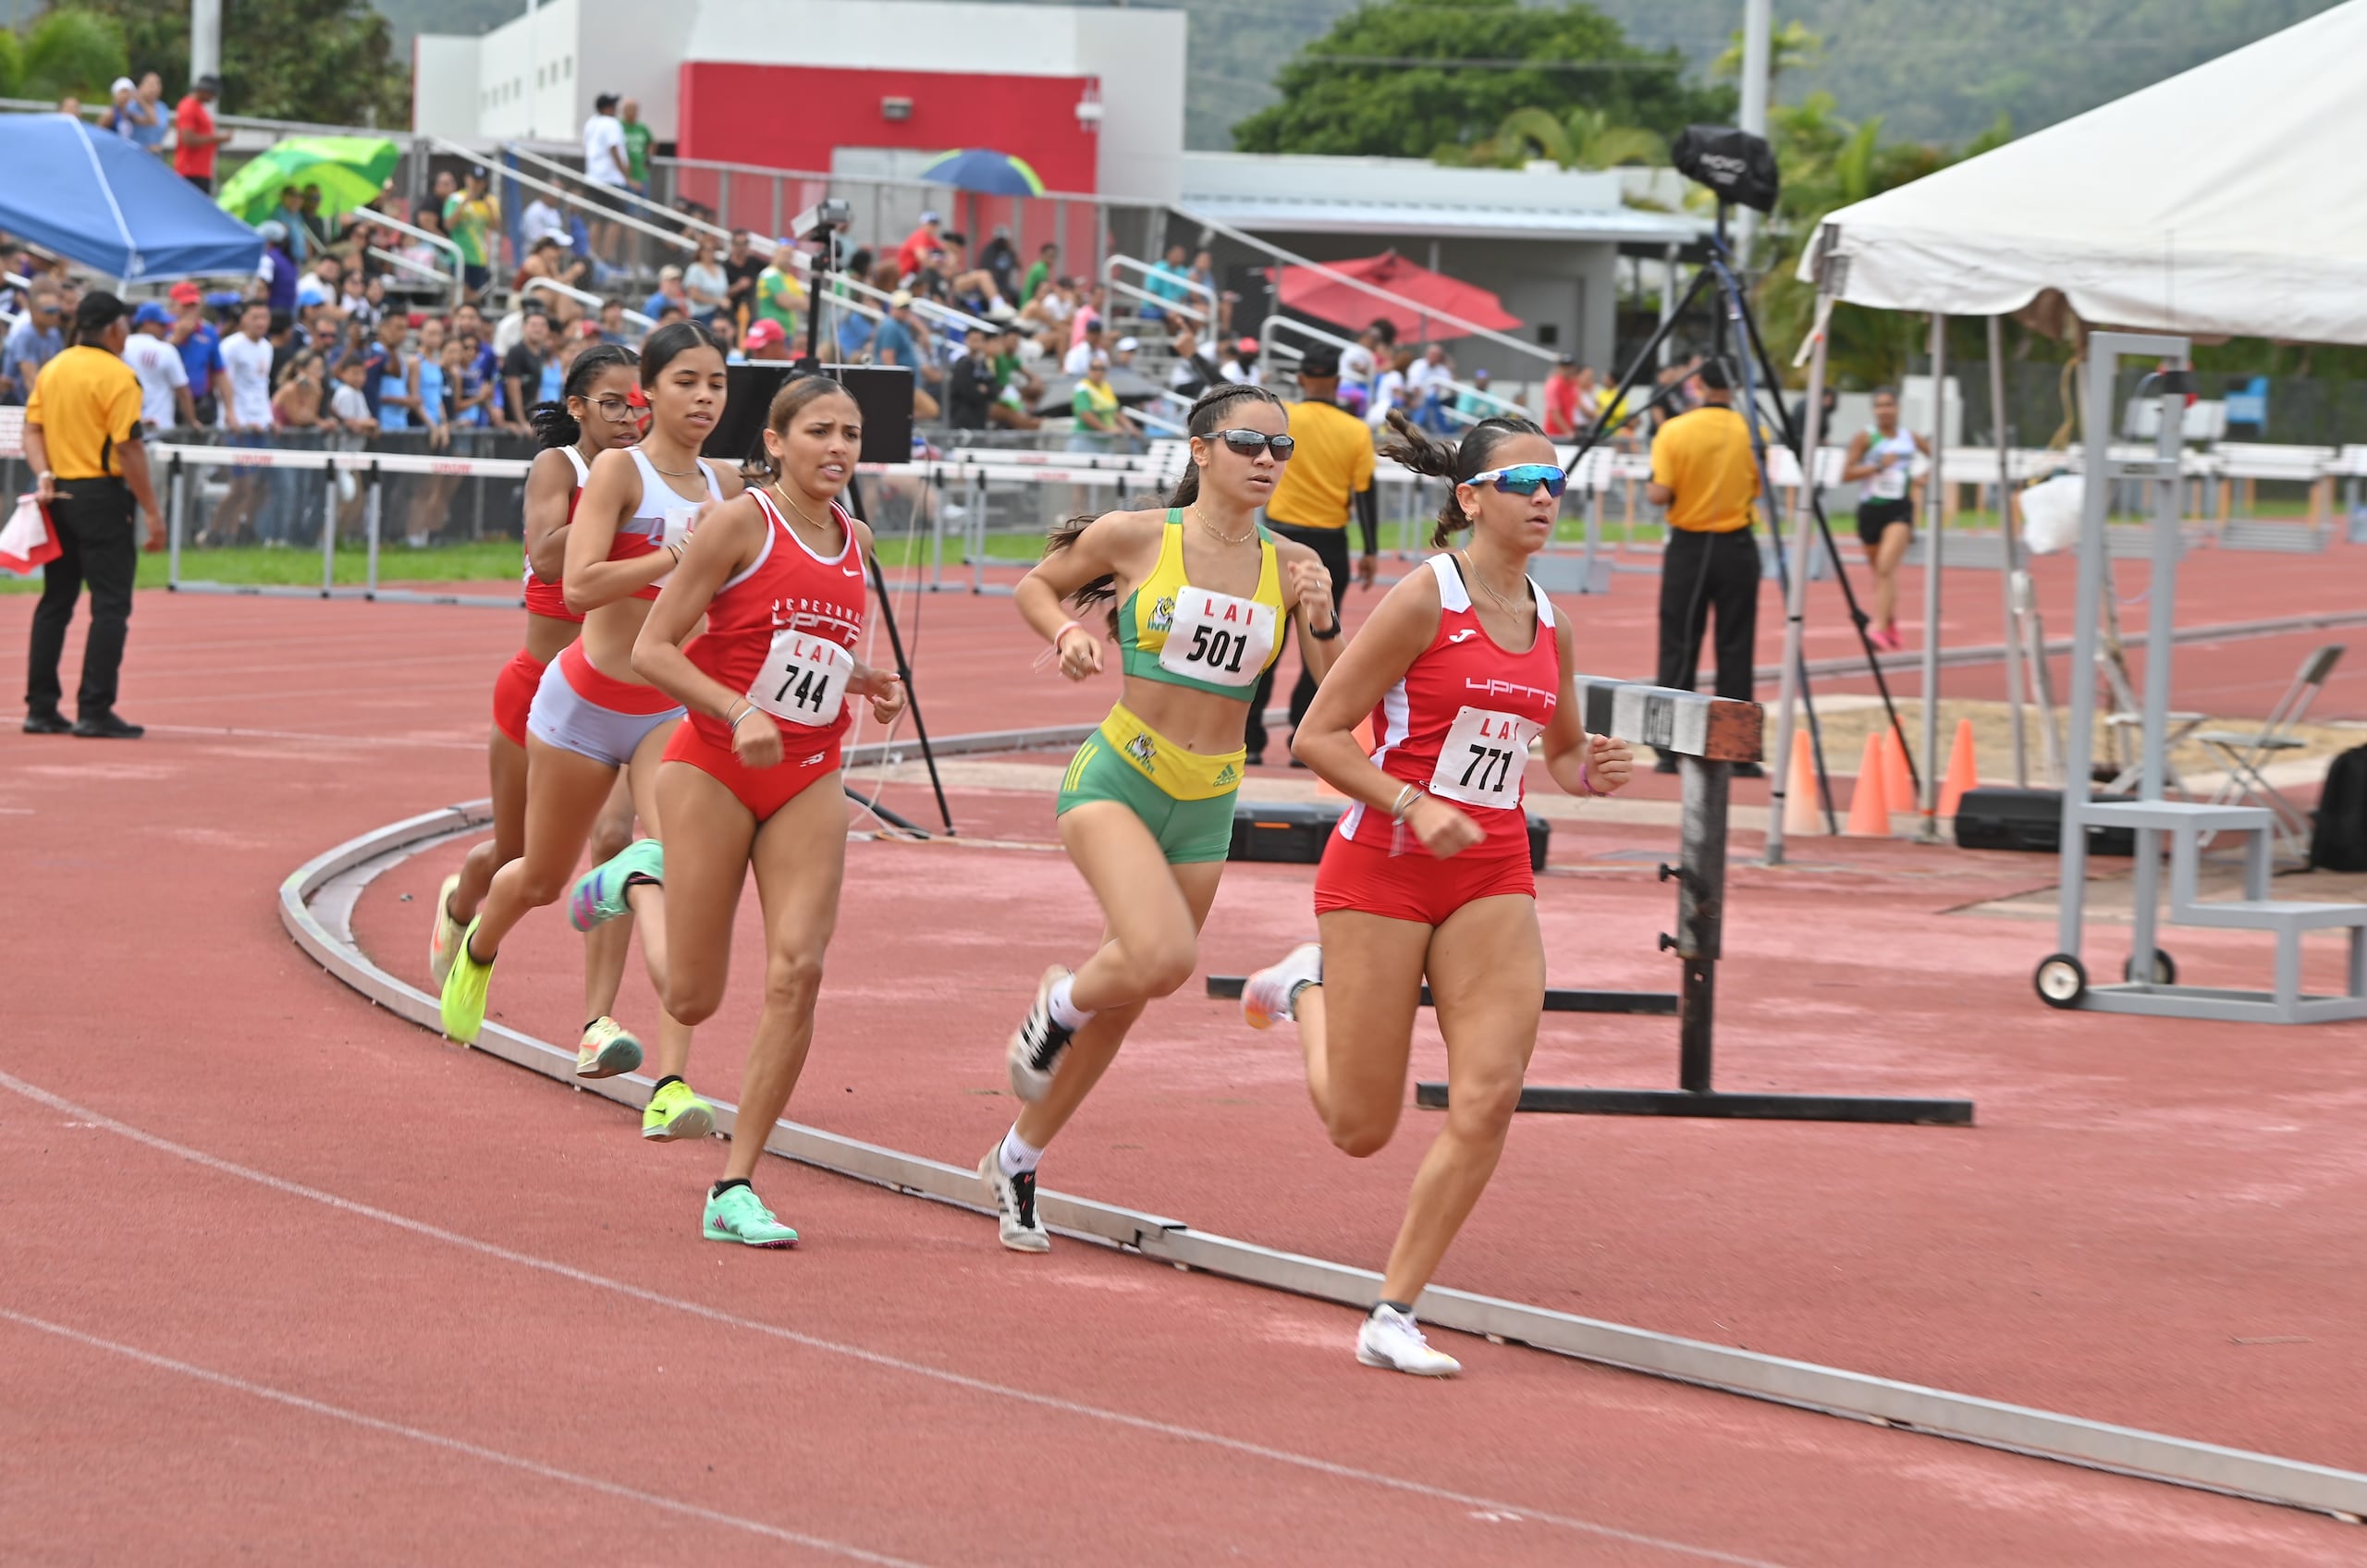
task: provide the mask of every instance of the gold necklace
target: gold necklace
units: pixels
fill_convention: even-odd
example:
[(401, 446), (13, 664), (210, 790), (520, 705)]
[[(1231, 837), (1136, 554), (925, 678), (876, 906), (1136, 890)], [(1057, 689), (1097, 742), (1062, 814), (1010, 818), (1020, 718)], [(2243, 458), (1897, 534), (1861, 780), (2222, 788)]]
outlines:
[(1248, 541), (1256, 536), (1257, 525), (1254, 519), (1248, 531), (1237, 535), (1227, 535), (1218, 531), (1195, 506), (1196, 519), (1208, 535), (1220, 543), (1236, 545)]
[(767, 483), (767, 487), (776, 494), (784, 504), (810, 527), (826, 533), (828, 524), (817, 521), (805, 513), (790, 496), (777, 478)]
[(670, 471), (658, 467), (654, 460), (646, 459), (646, 449), (645, 445), (643, 449), (644, 458), (653, 471), (661, 475), (671, 478), (704, 477), (704, 470), (694, 455), (693, 469), (686, 471)]
[(1457, 552), (1471, 580), (1478, 582), (1502, 606), (1517, 617), (1526, 606), (1509, 598), (1497, 590), (1477, 569), (1466, 551)]

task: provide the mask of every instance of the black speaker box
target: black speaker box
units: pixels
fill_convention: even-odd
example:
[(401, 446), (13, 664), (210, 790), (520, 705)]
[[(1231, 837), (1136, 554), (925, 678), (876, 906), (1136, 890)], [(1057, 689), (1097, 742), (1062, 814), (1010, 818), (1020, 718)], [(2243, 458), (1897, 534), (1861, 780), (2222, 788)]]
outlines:
[[(1244, 802), (1236, 804), (1230, 861), (1313, 864), (1320, 862), (1327, 841), (1346, 806), (1335, 801), (1283, 804)], [(1543, 869), (1551, 831), (1546, 819), (1532, 814), (1527, 819), (1532, 869)]]
[[(910, 367), (826, 365), (823, 373), (841, 382), (862, 410), (863, 435), (859, 460), (865, 463), (909, 463), (914, 425), (914, 372)], [(730, 364), (726, 408), (702, 448), (704, 456), (735, 462), (762, 464), (765, 420), (779, 388), (795, 373), (795, 366), (785, 361)]]
[[(1962, 848), (2054, 853), (2061, 848), (2062, 791), (2054, 790), (1982, 787), (1968, 790), (1962, 796), (1955, 821), (1956, 842)], [(2091, 826), (2088, 830), (2088, 852), (2092, 855), (2128, 857), (2135, 854), (2135, 830), (2128, 827)], [(2098, 801), (2126, 801), (2134, 797), (2117, 794), (2094, 796)]]

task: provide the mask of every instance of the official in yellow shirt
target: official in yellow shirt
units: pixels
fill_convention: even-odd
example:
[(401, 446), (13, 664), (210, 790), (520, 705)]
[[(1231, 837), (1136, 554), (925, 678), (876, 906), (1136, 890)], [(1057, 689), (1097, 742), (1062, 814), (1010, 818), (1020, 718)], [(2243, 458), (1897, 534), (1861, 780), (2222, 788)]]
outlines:
[[(1760, 478), (1748, 423), (1734, 406), (1731, 373), (1721, 360), (1711, 359), (1699, 370), (1703, 405), (1664, 423), (1653, 440), (1649, 499), (1665, 508), (1670, 532), (1660, 582), (1658, 685), (1692, 691), (1709, 615), (1715, 608), (1716, 695), (1750, 701), (1761, 559), (1751, 530)], [(1662, 753), (1656, 771), (1675, 773), (1674, 755)], [(1757, 777), (1760, 766), (1748, 763), (1735, 767), (1737, 776)]]
[[(1378, 566), (1378, 506), (1374, 488), (1375, 453), (1371, 430), (1364, 420), (1337, 406), (1340, 363), (1335, 350), (1319, 346), (1308, 349), (1296, 373), (1302, 398), (1288, 409), (1289, 433), (1296, 446), (1264, 510), (1269, 531), (1314, 548), (1331, 577), (1334, 606), (1344, 607), (1351, 572), (1347, 529), (1351, 508), (1355, 509), (1365, 546), (1355, 575), (1367, 587), (1375, 582)], [(1262, 762), (1268, 738), (1264, 722), (1279, 659), (1267, 668), (1254, 690), (1245, 740), (1249, 763)], [(1311, 704), (1318, 682), (1303, 666), (1288, 704), (1294, 731)]]
[[(163, 527), (142, 440), (141, 389), (136, 375), (119, 356), (129, 335), (129, 308), (112, 293), (85, 294), (75, 311), (69, 346), (44, 365), (24, 411), (23, 448), (62, 551), (43, 567), (43, 589), (31, 619), (25, 732), (103, 738), (138, 738), (142, 728), (124, 721), (113, 711), (137, 568), (134, 504), (146, 516), (151, 544), (162, 542)], [(85, 582), (90, 587), (91, 618), (79, 691), (79, 719), (69, 725), (60, 711), (59, 661), (77, 600)]]

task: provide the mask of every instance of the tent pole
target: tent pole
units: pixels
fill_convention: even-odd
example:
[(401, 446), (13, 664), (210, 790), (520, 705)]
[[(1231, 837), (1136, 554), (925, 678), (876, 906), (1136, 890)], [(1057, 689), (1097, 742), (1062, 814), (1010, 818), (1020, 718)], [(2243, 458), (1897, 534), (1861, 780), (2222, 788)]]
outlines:
[(1925, 497), (1926, 530), (1921, 735), (1923, 796), (1918, 837), (1921, 842), (1937, 842), (1937, 809), (1940, 790), (1938, 668), (1944, 511), (1943, 469), (1944, 465), (1946, 315), (1934, 312), (1931, 317), (1930, 353), (1933, 402), (1930, 461)]
[(1811, 332), (1812, 350), (1808, 372), (1801, 454), (1802, 476), (1792, 500), (1792, 569), (1787, 579), (1784, 646), (1781, 668), (1775, 747), (1765, 757), (1772, 793), (1764, 856), (1768, 864), (1784, 864), (1785, 846), (1784, 823), (1802, 667), (1805, 606), (1811, 552), (1809, 505), (1817, 479), (1817, 460), (1824, 434), (1821, 404), (1827, 366), (1827, 325), (1833, 300), (1820, 289)]
[(2021, 645), (2012, 584), (2019, 568), (2015, 522), (2015, 496), (2010, 469), (2010, 451), (2005, 416), (2002, 318), (1992, 314), (1986, 323), (1993, 439), (1998, 461), (1998, 507), (2002, 550), (2000, 584), (2005, 623), (2005, 670), (2016, 785), (2019, 788), (2029, 788), (2027, 744), (2024, 730), (2024, 699), (2020, 668)]

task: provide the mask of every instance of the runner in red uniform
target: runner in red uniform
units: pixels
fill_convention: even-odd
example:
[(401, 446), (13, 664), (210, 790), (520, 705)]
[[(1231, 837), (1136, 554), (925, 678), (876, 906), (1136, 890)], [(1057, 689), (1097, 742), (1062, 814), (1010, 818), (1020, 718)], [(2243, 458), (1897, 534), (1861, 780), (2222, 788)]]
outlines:
[[(794, 1246), (798, 1235), (762, 1203), (750, 1184), (766, 1143), (792, 1093), (812, 1039), (815, 1003), (843, 877), (847, 817), (839, 767), (849, 697), (867, 698), (878, 721), (890, 722), (906, 702), (901, 682), (856, 661), (871, 533), (836, 501), (853, 474), (861, 442), (861, 410), (836, 381), (815, 374), (788, 382), (771, 402), (765, 442), (773, 478), (707, 517), (642, 628), (632, 654), (637, 674), (689, 708), (660, 766), (656, 791), (667, 831), (667, 1011), (689, 1026), (711, 1017), (724, 998), (734, 915), (752, 864), (766, 920), (767, 983), (724, 1176), (708, 1193), (703, 1231), (711, 1240), (772, 1247)], [(707, 630), (684, 648), (704, 615)]]
[[(1425, 1342), (1411, 1309), (1488, 1182), (1500, 1156), (1541, 1015), (1545, 970), (1521, 800), (1531, 740), (1540, 740), (1545, 771), (1568, 793), (1604, 795), (1627, 782), (1633, 757), (1625, 742), (1585, 734), (1574, 694), (1571, 630), (1525, 572), (1527, 558), (1551, 540), (1565, 479), (1551, 443), (1527, 420), (1491, 418), (1474, 426), (1457, 448), (1433, 442), (1392, 412), (1398, 440), (1385, 450), (1413, 471), (1454, 483), (1431, 540), (1441, 549), (1463, 528), (1474, 530), (1467, 548), (1434, 557), (1392, 590), (1325, 679), (1294, 743), (1294, 754), (1352, 801), (1324, 853), (1315, 898), (1320, 938), (1249, 978), (1242, 1005), (1253, 1027), (1297, 1019), (1310, 1094), (1337, 1147), (1363, 1158), (1387, 1145), (1403, 1107), (1413, 1026), (1426, 976), (1449, 1058), (1450, 1111), (1418, 1172), (1376, 1305), (1358, 1332), (1362, 1363), (1425, 1376), (1452, 1376), (1460, 1365)], [(1367, 757), (1351, 730), (1369, 714), (1378, 745)]]
[[(604, 344), (581, 355), (570, 369), (562, 402), (540, 404), (530, 416), (544, 448), (530, 465), (525, 496), (523, 594), (527, 614), (525, 643), (496, 677), (489, 750), (494, 837), (476, 845), (441, 888), (431, 944), (430, 973), (441, 988), (461, 935), (499, 867), (523, 853), (526, 799), (526, 719), (533, 698), (549, 660), (577, 638), (583, 617), (568, 608), (560, 584), (567, 536), (592, 460), (603, 451), (637, 441), (643, 409), (632, 350)], [(586, 934), (585, 1025), (579, 1046), (578, 1074), (601, 1077), (632, 1071), (643, 1060), (641, 1043), (612, 1017), (631, 940), (629, 925), (617, 922)], [(631, 839), (633, 803), (620, 778), (595, 827), (589, 852), (596, 863), (619, 852)]]

